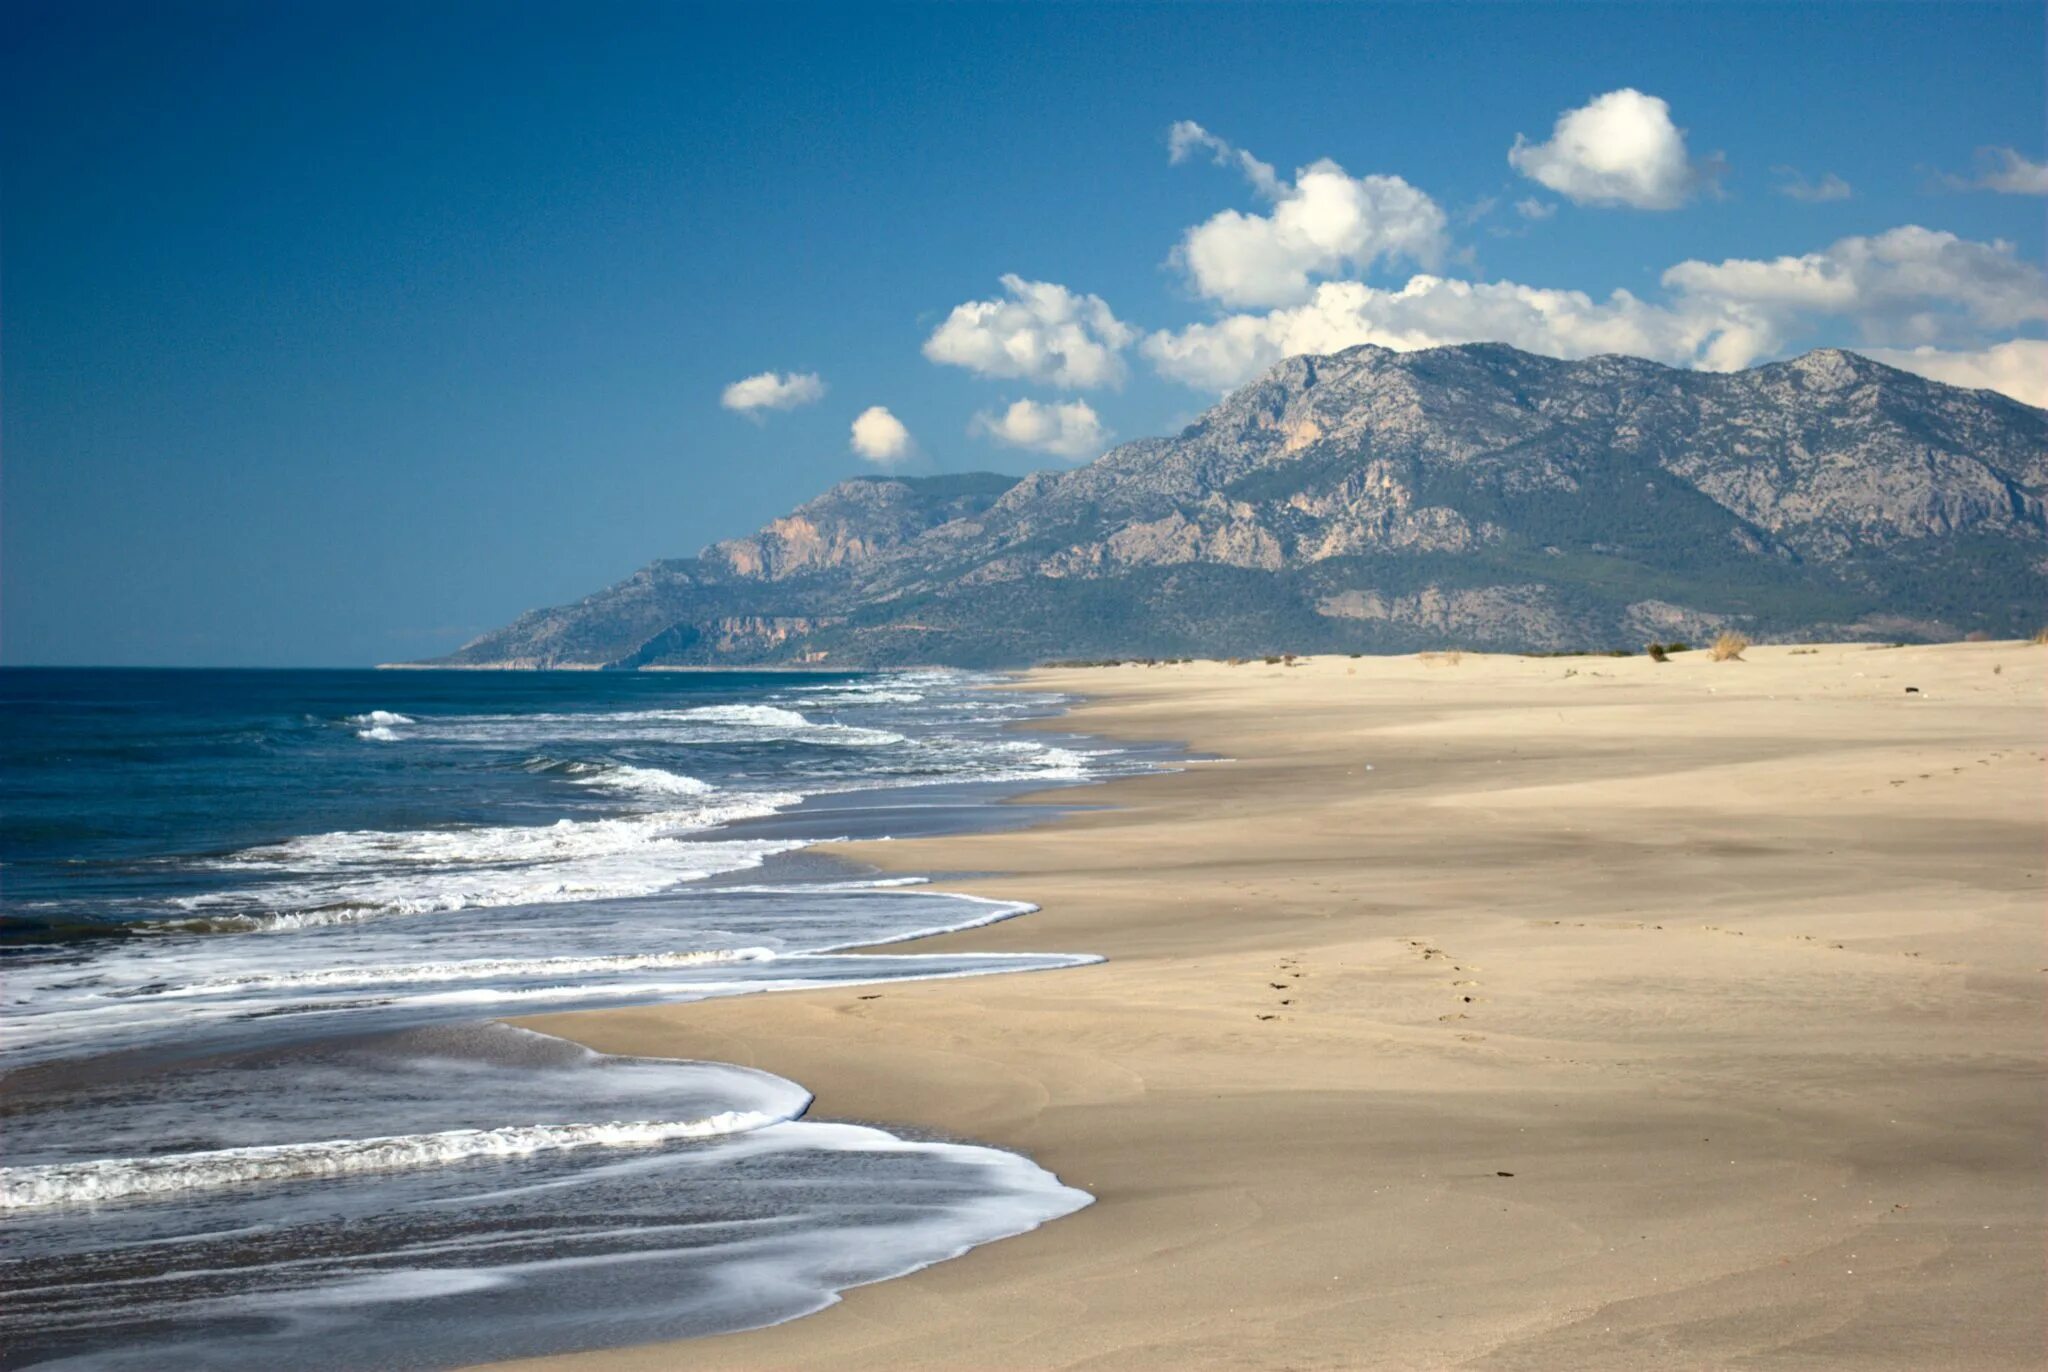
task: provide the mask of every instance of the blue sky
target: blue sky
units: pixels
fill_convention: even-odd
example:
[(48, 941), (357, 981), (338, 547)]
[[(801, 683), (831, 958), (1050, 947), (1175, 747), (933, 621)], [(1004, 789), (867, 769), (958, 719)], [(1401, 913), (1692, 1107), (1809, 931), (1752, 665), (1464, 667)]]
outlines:
[(1375, 341), (1406, 347), (1492, 336), (1558, 355), (1631, 350), (1677, 365), (1735, 366), (1837, 343), (2044, 403), (2044, 31), (2040, 5), (1896, 5), (745, 6), (16, 4), (0, 19), (0, 659), (12, 663), (353, 664), (437, 654), (529, 607), (573, 599), (650, 561), (746, 531), (842, 477), (877, 471), (1021, 470), (1088, 459), (1107, 442), (1169, 430), (1281, 353)]

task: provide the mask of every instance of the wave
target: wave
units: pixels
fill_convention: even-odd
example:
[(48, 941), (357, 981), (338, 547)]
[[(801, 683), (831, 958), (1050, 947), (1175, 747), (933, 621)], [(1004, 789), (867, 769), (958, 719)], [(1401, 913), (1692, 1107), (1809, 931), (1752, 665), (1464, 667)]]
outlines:
[[(694, 807), (592, 820), (561, 819), (550, 825), (492, 826), (408, 831), (348, 830), (303, 836), (243, 849), (201, 865), (222, 870), (282, 870), (296, 873), (383, 868), (393, 866), (499, 866), (629, 854), (661, 840), (711, 829), (738, 820), (762, 817), (799, 803), (804, 797), (791, 791), (734, 795)], [(664, 772), (678, 784), (692, 780)]]
[[(988, 926), (1019, 916), (1037, 912), (1041, 907), (1031, 903), (970, 895), (956, 892), (934, 892), (929, 898), (962, 902), (984, 907), (982, 913), (920, 928), (883, 935), (869, 935), (854, 941), (804, 949), (802, 955), (813, 956), (829, 955), (901, 943)], [(1003, 957), (1016, 956), (1008, 954), (967, 954), (954, 956), (974, 957), (985, 956)], [(1089, 955), (1072, 955), (1088, 961), (1098, 960)]]
[(907, 741), (903, 735), (887, 730), (811, 720), (801, 712), (777, 706), (758, 704), (730, 704), (695, 707), (679, 711), (647, 712), (646, 717), (794, 732), (805, 741), (850, 746), (889, 746)]
[(839, 881), (823, 881), (777, 884), (732, 885), (724, 888), (731, 892), (802, 895), (819, 892), (842, 893), (857, 893), (893, 890), (897, 888), (923, 886), (932, 883), (932, 877), (920, 875), (862, 878)]
[(717, 788), (710, 783), (684, 773), (612, 760), (567, 760), (541, 755), (529, 759), (523, 766), (526, 771), (536, 774), (558, 776), (582, 786), (629, 794), (664, 796), (698, 796), (708, 794)]
[(0, 1168), (0, 1212), (173, 1195), (240, 1184), (330, 1178), (365, 1172), (413, 1169), (479, 1159), (522, 1157), (538, 1153), (593, 1147), (640, 1147), (747, 1132), (791, 1119), (791, 1115), (734, 1110), (695, 1120), (543, 1124), (234, 1148), (180, 1154)]
[(612, 791), (643, 795), (666, 796), (707, 794), (714, 789), (712, 785), (692, 776), (656, 768), (619, 763), (597, 765), (593, 771), (572, 778), (579, 784)]
[(809, 846), (808, 840), (741, 840), (691, 842), (667, 838), (626, 854), (595, 854), (576, 861), (549, 865), (474, 868), (345, 878), (327, 882), (285, 882), (176, 898), (168, 903), (187, 915), (152, 922), (158, 932), (203, 933), (276, 932), (361, 922), (393, 915), (422, 915), (478, 909), (644, 897), (719, 874), (760, 866), (769, 856)]
[[(404, 731), (406, 741), (477, 744), (558, 744), (569, 741), (598, 746), (638, 743), (677, 744), (778, 742), (788, 740), (879, 746), (901, 742), (901, 734), (812, 719), (799, 711), (776, 704), (739, 703), (690, 707), (571, 713), (448, 715), (431, 717)], [(867, 696), (843, 703), (867, 703)]]
[(717, 723), (761, 725), (797, 729), (812, 727), (812, 722), (799, 712), (774, 706), (755, 704), (729, 704), (695, 707), (678, 711), (647, 712), (652, 715)]
[(356, 736), (360, 739), (368, 741), (389, 742), (399, 741), (399, 736), (390, 727), (380, 725), (356, 730)]
[(500, 977), (518, 979), (542, 977), (602, 975), (615, 972), (669, 969), (771, 961), (778, 957), (774, 949), (762, 947), (681, 952), (579, 957), (477, 959), (429, 963), (357, 966), (294, 972), (258, 973), (213, 978), (153, 993), (160, 998), (169, 999), (263, 990), (334, 986), (389, 986), (430, 982), (472, 981)]
[(807, 693), (806, 703), (816, 705), (841, 706), (855, 706), (873, 704), (912, 704), (924, 701), (927, 697), (921, 692), (904, 690), (812, 687), (796, 688)]
[(982, 745), (975, 750), (988, 760), (987, 768), (968, 779), (980, 781), (1081, 780), (1094, 775), (1093, 758), (1104, 756), (1101, 752), (1083, 751), (1030, 740), (1005, 740)]
[(883, 747), (903, 744), (910, 741), (903, 735), (893, 731), (832, 723), (812, 726), (806, 737), (807, 741), (845, 747)]
[(378, 726), (409, 725), (417, 722), (414, 718), (395, 712), (378, 709), (347, 717), (347, 723), (363, 726)]

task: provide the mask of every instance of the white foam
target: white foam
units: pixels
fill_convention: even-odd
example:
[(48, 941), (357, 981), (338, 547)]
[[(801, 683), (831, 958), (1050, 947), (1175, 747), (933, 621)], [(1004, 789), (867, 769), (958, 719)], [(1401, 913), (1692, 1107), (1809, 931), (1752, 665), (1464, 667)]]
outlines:
[(348, 717), (349, 723), (365, 726), (378, 726), (409, 725), (418, 722), (413, 718), (400, 713), (378, 709)]
[(817, 892), (850, 893), (876, 892), (931, 884), (932, 878), (920, 875), (906, 875), (845, 880), (779, 884), (732, 885), (724, 888), (732, 892), (803, 895)]
[(157, 1156), (0, 1168), (0, 1212), (186, 1193), (238, 1184), (335, 1177), (364, 1172), (419, 1168), (476, 1159), (518, 1157), (544, 1152), (593, 1147), (643, 1147), (674, 1141), (736, 1134), (777, 1123), (791, 1116), (754, 1111), (727, 1111), (700, 1120), (544, 1124), (236, 1148)]
[(368, 741), (389, 742), (399, 741), (399, 736), (390, 727), (380, 725), (357, 730), (356, 735), (359, 739)]
[(905, 736), (893, 731), (838, 724), (814, 725), (806, 735), (807, 741), (837, 746), (866, 747), (891, 746), (908, 742)]
[(699, 806), (593, 820), (561, 819), (550, 825), (493, 826), (407, 831), (355, 830), (309, 835), (241, 850), (208, 865), (243, 870), (280, 870), (298, 873), (381, 868), (397, 864), (433, 866), (523, 864), (627, 854), (681, 834), (696, 833), (741, 819), (762, 817), (798, 803), (804, 798), (795, 792), (734, 794)]
[(203, 996), (259, 990), (336, 986), (392, 986), (416, 983), (604, 975), (619, 972), (694, 967), (775, 960), (776, 952), (764, 946), (735, 949), (587, 957), (513, 958), (481, 959), (430, 963), (349, 966), (307, 971), (256, 973), (207, 979), (157, 993), (160, 998)]
[(730, 704), (695, 707), (679, 711), (650, 712), (676, 719), (690, 719), (718, 723), (796, 728), (809, 728), (812, 722), (799, 712), (774, 706), (755, 704)]
[(691, 776), (662, 769), (624, 764), (609, 764), (600, 766), (573, 778), (577, 784), (624, 793), (658, 796), (693, 796), (707, 794), (714, 789), (711, 784)]
[[(580, 713), (542, 713), (522, 715), (435, 716), (419, 722), (404, 735), (408, 739), (446, 742), (554, 745), (566, 741), (596, 744), (647, 742), (664, 744), (773, 742), (789, 739), (875, 745), (899, 742), (900, 736), (887, 731), (813, 720), (799, 711), (779, 705), (744, 703), (690, 707)], [(871, 696), (844, 697), (845, 704), (871, 704)]]
[[(809, 846), (806, 840), (739, 840), (692, 842), (653, 834), (639, 843), (582, 853), (569, 860), (512, 865), (434, 868), (421, 863), (382, 873), (272, 883), (178, 898), (170, 902), (215, 931), (241, 930), (275, 932), (354, 923), (394, 915), (422, 915), (475, 909), (630, 898), (656, 894), (681, 884), (761, 865), (771, 855)], [(190, 927), (191, 921), (173, 921), (171, 927)]]
[[(874, 972), (866, 976), (818, 976), (805, 964), (812, 958), (830, 962), (848, 954), (831, 950), (777, 955), (776, 965), (790, 969), (787, 976), (739, 980), (642, 981), (527, 988), (478, 987), (425, 993), (404, 998), (411, 1007), (465, 1007), (502, 1014), (523, 1013), (522, 1007), (590, 1003), (598, 999), (653, 1001), (714, 999), (731, 996), (982, 976), (1069, 969), (1104, 962), (1098, 954), (974, 953), (876, 955), (862, 963), (863, 954), (849, 959)], [(1018, 912), (1007, 911), (960, 924), (950, 924), (894, 938), (847, 944), (844, 949), (860, 949), (992, 922)], [(910, 970), (921, 964), (930, 965), (931, 971)], [(885, 969), (881, 956), (891, 959)]]
[(846, 688), (806, 687), (797, 689), (811, 693), (806, 698), (809, 704), (836, 706), (856, 706), (872, 704), (911, 704), (923, 701), (926, 697), (922, 692), (881, 688)]
[(870, 947), (878, 947), (982, 927), (1036, 911), (1042, 907), (1028, 902), (1003, 900), (954, 892), (934, 892), (925, 898), (961, 902), (983, 907), (981, 912), (965, 918), (883, 936), (869, 935), (857, 941), (802, 950), (808, 954), (823, 955)]

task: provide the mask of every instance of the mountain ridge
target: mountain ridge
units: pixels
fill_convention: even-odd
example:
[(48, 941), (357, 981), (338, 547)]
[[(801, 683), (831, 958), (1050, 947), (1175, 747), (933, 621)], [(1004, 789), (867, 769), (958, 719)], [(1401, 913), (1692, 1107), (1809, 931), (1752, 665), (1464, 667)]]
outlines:
[(1918, 639), (2030, 631), (2048, 601), (2048, 414), (1993, 392), (1961, 390), (1834, 348), (1729, 374), (1688, 371), (1618, 354), (1565, 362), (1490, 343), (1401, 352), (1370, 346), (1284, 360), (1170, 437), (1138, 439), (1064, 472), (850, 478), (755, 532), (650, 566), (572, 605), (534, 611), (428, 665), (509, 668), (950, 664), (1011, 665), (1047, 657), (1401, 650), (1453, 644), (1513, 650), (1601, 647), (1734, 627), (1783, 639), (1865, 634)]

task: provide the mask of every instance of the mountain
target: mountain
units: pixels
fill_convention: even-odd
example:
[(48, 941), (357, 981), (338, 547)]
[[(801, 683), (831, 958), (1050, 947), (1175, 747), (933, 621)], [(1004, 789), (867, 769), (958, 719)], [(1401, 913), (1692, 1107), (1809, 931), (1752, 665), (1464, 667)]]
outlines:
[(1399, 353), (1372, 346), (1285, 360), (1174, 436), (1125, 443), (1084, 468), (1016, 478), (986, 474), (848, 480), (757, 532), (645, 570), (573, 605), (533, 612), (468, 644), (438, 665), (512, 667), (932, 663), (999, 665), (1056, 657), (1405, 650), (1453, 645), (1523, 651), (1610, 647), (1739, 627), (1756, 637), (1932, 639), (2031, 632), (2048, 614), (2048, 413), (1991, 392), (1953, 388), (1835, 349), (1727, 375), (1675, 369), (1620, 355), (1569, 362), (1480, 343)]

